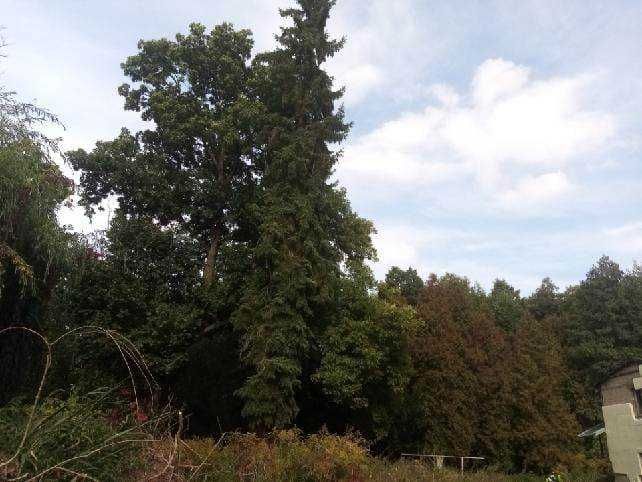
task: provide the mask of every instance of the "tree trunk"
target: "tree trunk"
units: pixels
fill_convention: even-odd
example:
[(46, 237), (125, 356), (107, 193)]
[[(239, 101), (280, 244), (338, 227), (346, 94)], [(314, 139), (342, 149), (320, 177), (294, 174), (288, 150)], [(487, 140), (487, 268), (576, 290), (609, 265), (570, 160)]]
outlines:
[(216, 271), (215, 264), (221, 242), (222, 235), (222, 231), (218, 223), (212, 227), (210, 245), (204, 268), (204, 283), (206, 287), (210, 287), (216, 276)]
[[(222, 227), (224, 222), (223, 218), (223, 209), (220, 209), (219, 215), (220, 219), (216, 220), (211, 229), (210, 234), (210, 245), (206, 259), (203, 272), (204, 278), (204, 286), (210, 287), (216, 277), (216, 261), (222, 240), (223, 232)], [(222, 150), (215, 150), (213, 156), (215, 161), (217, 180), (219, 198), (223, 198), (226, 183), (224, 165), (224, 156)]]

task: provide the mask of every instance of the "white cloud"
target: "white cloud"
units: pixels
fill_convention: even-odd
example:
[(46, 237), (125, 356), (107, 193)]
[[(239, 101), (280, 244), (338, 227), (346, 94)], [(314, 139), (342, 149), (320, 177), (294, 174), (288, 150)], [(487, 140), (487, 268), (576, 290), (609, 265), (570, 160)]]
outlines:
[(334, 75), (336, 86), (347, 87), (342, 101), (349, 106), (357, 104), (366, 98), (372, 89), (382, 83), (383, 79), (381, 71), (375, 66), (371, 64), (359, 64), (355, 66), (344, 66), (342, 71), (339, 66), (334, 68)]
[[(421, 226), (395, 223), (388, 224), (384, 222), (373, 240), (379, 255), (379, 262), (373, 266), (377, 279), (383, 279), (387, 271), (394, 265), (402, 268), (413, 267), (424, 280), (431, 273), (439, 274), (452, 273), (467, 277), (473, 283), (479, 282), (484, 288), (489, 289), (496, 278), (503, 278), (528, 292), (536, 288), (544, 277), (551, 272), (542, 275), (536, 266), (530, 270), (514, 269), (505, 257), (495, 256), (499, 252), (507, 252), (509, 246), (520, 246), (519, 235), (511, 236), (502, 240), (490, 238), (486, 234), (474, 229), (449, 229), (433, 224)], [(485, 253), (494, 253), (491, 259), (478, 258)]]
[(528, 82), (530, 74), (530, 69), (522, 66), (518, 66), (502, 59), (489, 59), (479, 66), (472, 80), (472, 93), (475, 103), (480, 106), (486, 106), (497, 100), (501, 96), (508, 95), (517, 91), (523, 87)]
[[(481, 178), (485, 178), (484, 169), (494, 170), (506, 163), (560, 165), (582, 154), (598, 149), (613, 135), (615, 128), (613, 119), (609, 114), (592, 111), (581, 103), (590, 80), (586, 75), (573, 78), (556, 78), (523, 84), (515, 90), (515, 73), (506, 72), (510, 86), (494, 90), (481, 87), (484, 103), (473, 102), (469, 107), (446, 112), (444, 122), (438, 134), (459, 156), (478, 163)], [(522, 68), (515, 66), (515, 71)], [(478, 94), (474, 92), (474, 100)]]
[(377, 251), (378, 257), (378, 261), (374, 266), (376, 276), (381, 279), (387, 270), (392, 266), (406, 267), (411, 265), (415, 266), (420, 256), (419, 251), (419, 244), (417, 239), (404, 236), (408, 230), (388, 230), (380, 228), (377, 233), (373, 236), (373, 243)]
[(379, 225), (376, 233), (373, 237), (373, 244), (377, 250), (379, 261), (374, 267), (377, 278), (383, 278), (388, 269), (393, 266), (405, 268), (412, 266), (425, 275), (429, 274), (429, 268), (421, 264), (422, 251), (429, 246), (433, 248), (446, 246), (454, 241), (470, 242), (472, 236), (462, 231), (433, 226), (421, 226), (384, 222)]
[(611, 250), (619, 254), (633, 255), (639, 257), (642, 250), (642, 222), (631, 222), (612, 228), (604, 229), (603, 234), (604, 239), (602, 245), (608, 245)]
[(609, 228), (604, 231), (606, 235), (611, 236), (617, 237), (622, 236), (629, 235), (633, 233), (637, 233), (642, 232), (642, 222), (632, 222), (613, 228)]
[(428, 89), (428, 93), (435, 97), (436, 100), (441, 104), (446, 107), (453, 108), (459, 104), (460, 100), (460, 96), (453, 87), (447, 84), (432, 84)]
[(573, 186), (564, 173), (560, 171), (558, 171), (535, 176), (529, 176), (519, 180), (514, 188), (508, 190), (500, 193), (497, 199), (498, 205), (502, 208), (510, 211), (519, 212), (541, 206), (548, 206), (553, 201), (572, 192)]
[(455, 174), (457, 167), (447, 157), (443, 161), (426, 159), (424, 155), (439, 147), (425, 131), (437, 128), (440, 119), (438, 115), (426, 117), (422, 114), (408, 113), (396, 120), (386, 122), (374, 131), (347, 145), (344, 151), (344, 161), (339, 167), (339, 177), (343, 182), (354, 177), (354, 182), (349, 182), (351, 187), (358, 188), (357, 184), (364, 182), (389, 183), (401, 184), (406, 186), (425, 185), (448, 179)]
[[(346, 1), (338, 2), (329, 21), (328, 27), (331, 35), (336, 38), (346, 37), (345, 47), (327, 63), (330, 72), (337, 80), (337, 85), (346, 87), (346, 94), (343, 100), (348, 107), (353, 107), (377, 96), (378, 108), (385, 108), (387, 104), (410, 100), (425, 92), (421, 79), (424, 68), (447, 50), (452, 34), (443, 24), (423, 21), (417, 16), (418, 4), (413, 0), (371, 0), (367, 1)], [(380, 95), (385, 92), (385, 102), (381, 103)], [(430, 48), (421, 48), (428, 44)]]
[[(546, 202), (569, 189), (571, 185), (563, 171), (566, 164), (598, 152), (615, 133), (615, 119), (608, 113), (591, 109), (586, 98), (591, 86), (591, 76), (584, 75), (534, 80), (530, 69), (501, 59), (488, 59), (477, 68), (468, 92), (460, 95), (452, 86), (441, 84), (433, 85), (428, 90), (439, 101), (417, 112), (407, 112), (355, 140), (346, 146), (344, 159), (338, 170), (338, 178), (349, 187), (358, 189), (362, 182), (397, 183), (422, 187), (435, 182), (455, 181), (464, 182), (488, 194), (486, 200), (501, 199), (513, 201), (520, 196), (529, 196), (529, 203)], [(521, 170), (519, 178), (510, 174), (517, 169)]]

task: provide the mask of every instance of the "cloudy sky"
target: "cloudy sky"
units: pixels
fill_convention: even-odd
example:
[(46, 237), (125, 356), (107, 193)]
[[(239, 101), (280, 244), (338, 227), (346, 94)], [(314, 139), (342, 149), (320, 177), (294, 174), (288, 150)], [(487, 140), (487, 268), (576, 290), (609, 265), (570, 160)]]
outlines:
[[(334, 34), (347, 36), (346, 48), (328, 66), (338, 84), (346, 86), (345, 107), (354, 127), (336, 174), (358, 212), (376, 223), (379, 261), (373, 268), (380, 278), (390, 265), (415, 266), (421, 274), (455, 272), (489, 287), (498, 276), (528, 293), (547, 275), (562, 288), (579, 280), (601, 254), (607, 254), (626, 267), (641, 259), (642, 247), (642, 129), (642, 1), (517, 1), (339, 0), (329, 27)], [(91, 148), (96, 140), (113, 138), (123, 125), (135, 130), (141, 123), (133, 113), (125, 113), (115, 88), (125, 81), (118, 64), (136, 51), (136, 41), (183, 33), (194, 20), (210, 26), (226, 20), (254, 32), (257, 51), (270, 48), (280, 21), (277, 10), (289, 0), (198, 0), (165, 1), (0, 0), (8, 58), (2, 60), (0, 83), (18, 92), (23, 100), (34, 100), (58, 114), (67, 128), (61, 133), (64, 148)], [(78, 209), (61, 213), (64, 222), (84, 231), (104, 227), (104, 217), (89, 222)]]

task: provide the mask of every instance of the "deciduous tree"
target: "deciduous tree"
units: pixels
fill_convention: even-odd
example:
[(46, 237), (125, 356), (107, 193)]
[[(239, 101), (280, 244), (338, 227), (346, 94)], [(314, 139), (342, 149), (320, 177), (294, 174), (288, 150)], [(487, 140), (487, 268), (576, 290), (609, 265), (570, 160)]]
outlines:
[[(52, 157), (56, 150), (56, 140), (47, 138), (39, 132), (39, 124), (46, 122), (57, 122), (57, 118), (45, 110), (18, 101), (12, 92), (0, 90), (0, 330), (12, 326), (21, 326), (39, 330), (54, 286), (67, 265), (70, 236), (59, 226), (56, 215), (58, 209), (71, 193), (72, 183), (62, 173)], [(21, 331), (0, 336), (0, 403), (8, 400), (19, 388), (28, 389), (29, 368), (40, 360), (41, 348), (36, 340)]]

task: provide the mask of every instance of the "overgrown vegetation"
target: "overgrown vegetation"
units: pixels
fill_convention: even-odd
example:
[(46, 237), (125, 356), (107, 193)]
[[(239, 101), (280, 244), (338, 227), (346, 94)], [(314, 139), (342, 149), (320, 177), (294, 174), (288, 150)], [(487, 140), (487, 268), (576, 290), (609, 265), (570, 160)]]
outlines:
[[(126, 471), (134, 469), (139, 459), (139, 452), (143, 445), (154, 438), (150, 435), (154, 427), (137, 423), (130, 417), (117, 417), (124, 409), (107, 390), (98, 390), (83, 396), (73, 392), (64, 398), (50, 396), (38, 406), (26, 437), (23, 441), (33, 405), (27, 400), (19, 399), (0, 409), (0, 431), (3, 435), (0, 446), (4, 466), (0, 468), (0, 473), (8, 478), (36, 480), (62, 478), (77, 476), (107, 481), (119, 481)], [(15, 453), (15, 457), (6, 463), (5, 458)]]
[[(467, 481), (526, 482), (543, 479), (530, 475), (507, 476), (484, 468), (474, 467), (463, 473), (455, 465), (437, 468), (433, 462), (408, 459), (402, 459), (393, 462), (371, 456), (364, 440), (354, 435), (335, 436), (324, 432), (305, 437), (297, 430), (275, 431), (263, 437), (252, 434), (228, 434), (216, 441), (208, 438), (188, 440), (181, 444), (174, 458), (173, 480), (235, 481), (240, 480), (267, 481), (281, 480), (296, 481), (362, 481), (369, 480), (382, 482), (427, 480), (461, 482)], [(169, 443), (154, 446), (149, 455), (152, 461), (164, 453), (171, 453), (173, 449)], [(595, 476), (575, 474), (563, 480), (583, 481), (590, 482), (596, 480)], [(166, 457), (160, 457), (161, 463)]]
[[(137, 52), (122, 64), (131, 82), (118, 88), (128, 110), (137, 111), (153, 127), (136, 133), (124, 129), (114, 140), (99, 142), (91, 152), (76, 150), (64, 156), (81, 175), (79, 196), (90, 214), (107, 198), (116, 197), (119, 205), (107, 232), (86, 238), (65, 231), (57, 222), (56, 211), (70, 197), (72, 186), (54, 161), (57, 143), (39, 133), (38, 123), (58, 120), (46, 111), (17, 101), (14, 94), (0, 90), (0, 473), (7, 477), (118, 480), (156, 477), (174, 480), (478, 480), (527, 480), (531, 477), (498, 474), (602, 473), (605, 466), (597, 445), (577, 439), (581, 428), (600, 421), (594, 385), (622, 361), (642, 357), (642, 270), (623, 271), (606, 256), (598, 260), (581, 283), (561, 293), (549, 278), (528, 298), (503, 280), (497, 280), (489, 293), (454, 273), (421, 279), (413, 268), (393, 267), (382, 283), (375, 280), (367, 264), (377, 257), (370, 240), (375, 227), (352, 211), (345, 192), (330, 179), (350, 127), (339, 103), (342, 94), (324, 69), (324, 62), (339, 51), (344, 41), (330, 39), (325, 28), (333, 0), (299, 0), (296, 7), (282, 12), (285, 21), (275, 50), (252, 55), (252, 33), (224, 24), (209, 30), (197, 23), (173, 39), (140, 41)], [(489, 471), (463, 476), (399, 458), (402, 452), (484, 456)], [(75, 344), (52, 354), (42, 349), (73, 338)], [(123, 379), (134, 383), (129, 392), (104, 387), (121, 387)], [(158, 411), (153, 401), (176, 409)], [(34, 332), (56, 341), (40, 343)]]

